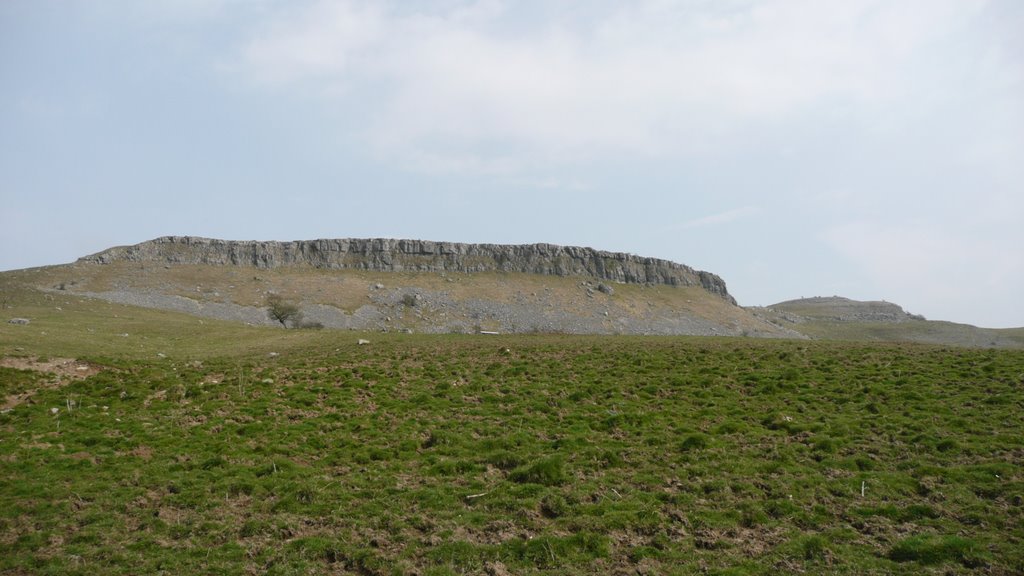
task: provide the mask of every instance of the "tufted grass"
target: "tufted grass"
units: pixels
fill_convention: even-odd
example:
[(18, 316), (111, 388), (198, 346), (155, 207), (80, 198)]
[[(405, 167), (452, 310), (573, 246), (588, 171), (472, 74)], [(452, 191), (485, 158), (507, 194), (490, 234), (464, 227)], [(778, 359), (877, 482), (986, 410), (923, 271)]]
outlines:
[(33, 313), (30, 326), (0, 325), (0, 357), (75, 357), (103, 369), (87, 378), (42, 386), (51, 376), (11, 369), (0, 370), (0, 392), (33, 395), (0, 417), (0, 573), (64, 574), (215, 573), (318, 574), (592, 574), (958, 573), (1007, 574), (1024, 572), (1024, 453), (1024, 352), (905, 345), (683, 338), (359, 335), (333, 331), (287, 331), (234, 325), (83, 300), (58, 302), (28, 293), (15, 295), (16, 305)]

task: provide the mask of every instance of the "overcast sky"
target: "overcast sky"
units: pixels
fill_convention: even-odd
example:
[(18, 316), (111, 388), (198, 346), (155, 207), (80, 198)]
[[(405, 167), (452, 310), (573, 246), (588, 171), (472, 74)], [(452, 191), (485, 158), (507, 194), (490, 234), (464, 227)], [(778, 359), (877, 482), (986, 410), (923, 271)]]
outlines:
[(765, 305), (802, 296), (833, 295), (894, 302), (928, 317), (992, 327), (1024, 326), (1024, 3), (1017, 0), (844, 0), (460, 1), (3, 0), (0, 4), (0, 270), (70, 262), (85, 254), (166, 235), (272, 240), (350, 237), (396, 237), (471, 242), (579, 245), (669, 259), (722, 275), (741, 305)]

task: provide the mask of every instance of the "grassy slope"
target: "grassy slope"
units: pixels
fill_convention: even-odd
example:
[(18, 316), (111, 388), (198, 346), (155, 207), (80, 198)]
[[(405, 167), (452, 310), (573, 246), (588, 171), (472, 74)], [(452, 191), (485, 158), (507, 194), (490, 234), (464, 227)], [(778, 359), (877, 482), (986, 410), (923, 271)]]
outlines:
[[(813, 338), (833, 340), (891, 342), (912, 342), (977, 347), (1024, 348), (1024, 328), (1002, 329), (990, 329), (944, 321), (922, 320), (895, 322), (837, 321), (836, 317), (855, 312), (858, 306), (868, 306), (872, 304), (851, 301), (843, 302), (836, 306), (814, 302), (797, 300), (773, 305), (767, 308), (758, 309), (758, 315), (772, 319), (778, 324), (790, 328)], [(804, 317), (805, 322), (793, 323), (786, 321), (785, 317), (778, 315), (779, 311)]]
[[(228, 302), (245, 306), (263, 307), (267, 292), (275, 292), (288, 299), (305, 304), (326, 304), (350, 313), (369, 303), (368, 296), (376, 283), (391, 288), (405, 286), (445, 293), (454, 300), (484, 299), (498, 303), (531, 303), (539, 309), (550, 307), (581, 316), (592, 316), (597, 308), (610, 310), (612, 319), (619, 316), (632, 318), (689, 316), (709, 321), (737, 333), (778, 332), (774, 327), (757, 319), (744, 309), (730, 304), (699, 287), (646, 286), (614, 283), (614, 294), (610, 296), (598, 293), (594, 299), (587, 298), (579, 283), (590, 278), (548, 276), (512, 273), (441, 274), (433, 273), (396, 273), (350, 270), (341, 271), (299, 267), (266, 270), (249, 267), (182, 265), (165, 267), (126, 262), (104, 265), (74, 264), (0, 273), (0, 286), (33, 286), (52, 290), (62, 286), (69, 296), (79, 292), (103, 292), (111, 290), (151, 291), (184, 297), (200, 302)], [(424, 328), (426, 324), (444, 325), (441, 318), (426, 311), (421, 319), (406, 321), (410, 328)], [(487, 324), (484, 329), (497, 329)], [(610, 319), (609, 330), (615, 325)]]
[(506, 337), (371, 335), (372, 345), (359, 347), (350, 333), (256, 328), (26, 291), (6, 291), (7, 314), (34, 318), (30, 326), (0, 325), (0, 356), (80, 357), (106, 369), (83, 380), (43, 386), (50, 376), (0, 367), (3, 394), (38, 389), (32, 399), (0, 417), (0, 573), (257, 573), (284, 574), (680, 573), (956, 573), (1007, 574), (1024, 572), (1024, 451), (1024, 353), (921, 346), (723, 339), (532, 336)]
[(794, 325), (793, 329), (815, 338), (838, 340), (879, 341), (895, 342), (900, 341), (978, 347), (1001, 347), (1024, 348), (1024, 329), (987, 329), (949, 322), (925, 320), (896, 323), (843, 322), (813, 321), (803, 324)]

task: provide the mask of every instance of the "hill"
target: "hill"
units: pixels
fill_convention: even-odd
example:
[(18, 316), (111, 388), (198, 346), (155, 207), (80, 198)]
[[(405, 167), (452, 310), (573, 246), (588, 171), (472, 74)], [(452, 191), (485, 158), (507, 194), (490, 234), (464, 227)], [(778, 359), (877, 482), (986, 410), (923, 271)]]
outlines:
[(888, 302), (862, 302), (836, 296), (792, 300), (765, 307), (739, 307), (720, 276), (673, 262), (623, 253), (549, 244), (503, 245), (384, 239), (327, 239), (285, 242), (232, 241), (184, 236), (168, 236), (134, 245), (110, 248), (70, 264), (0, 273), (0, 292), (6, 295), (25, 290), (185, 313), (200, 317), (269, 326), (276, 323), (267, 315), (268, 302), (276, 298), (300, 310), (303, 326), (381, 332), (450, 333), (532, 333), (733, 336), (864, 341), (900, 341), (987, 348), (1024, 348), (1024, 329), (985, 329), (958, 323), (927, 320)]
[(951, 322), (926, 320), (923, 316), (909, 313), (894, 303), (875, 301), (860, 301), (834, 296), (807, 298), (787, 301), (761, 308), (748, 308), (757, 316), (776, 325), (787, 327), (809, 337), (819, 339), (862, 341), (899, 341), (977, 347), (1024, 348), (1024, 328), (1006, 329), (989, 329)]
[(797, 333), (769, 323), (737, 305), (719, 276), (668, 261), (590, 249), (539, 244), (517, 246), (378, 239), (319, 240), (288, 242), (238, 242), (189, 237), (165, 237), (132, 246), (114, 248), (83, 258), (72, 264), (4, 273), (0, 279), (14, 286), (260, 325), (273, 323), (266, 314), (266, 300), (272, 293), (298, 305), (307, 324), (363, 331), (407, 331), (423, 333), (470, 333), (474, 332), (702, 335), (747, 335), (773, 337), (801, 337)]
[[(433, 282), (454, 295), (499, 298), (530, 281), (550, 286), (552, 302), (660, 302), (746, 311), (698, 286), (615, 284), (611, 295), (595, 287), (603, 281), (583, 276), (546, 276), (519, 272), (439, 273), (111, 261), (0, 273), (0, 306), (28, 322), (0, 324), (0, 574), (340, 574), (449, 576), (456, 574), (1020, 574), (1024, 568), (1024, 456), (1021, 452), (1024, 352), (913, 344), (828, 342), (806, 340), (568, 335), (354, 334), (341, 330), (291, 330), (227, 321), (89, 297), (93, 291), (233, 310), (257, 307), (268, 286), (297, 297), (352, 284), (354, 301), (372, 302), (407, 282)], [(413, 297), (395, 307), (414, 318), (424, 304)]]

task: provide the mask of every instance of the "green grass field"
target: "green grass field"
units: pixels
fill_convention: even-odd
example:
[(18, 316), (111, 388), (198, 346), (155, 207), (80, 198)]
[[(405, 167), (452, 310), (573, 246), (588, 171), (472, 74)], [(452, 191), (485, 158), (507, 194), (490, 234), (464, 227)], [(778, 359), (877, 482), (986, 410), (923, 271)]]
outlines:
[[(1024, 572), (1024, 352), (899, 345), (734, 339), (535, 336), (413, 336), (255, 328), (34, 292), (8, 292), (5, 314), (33, 318), (29, 326), (0, 325), (0, 358), (19, 360), (25, 367), (0, 367), (0, 398), (18, 398), (0, 417), (0, 572), (8, 574), (787, 574), (1018, 574)], [(74, 378), (25, 368), (59, 358), (75, 359), (88, 377)]]

